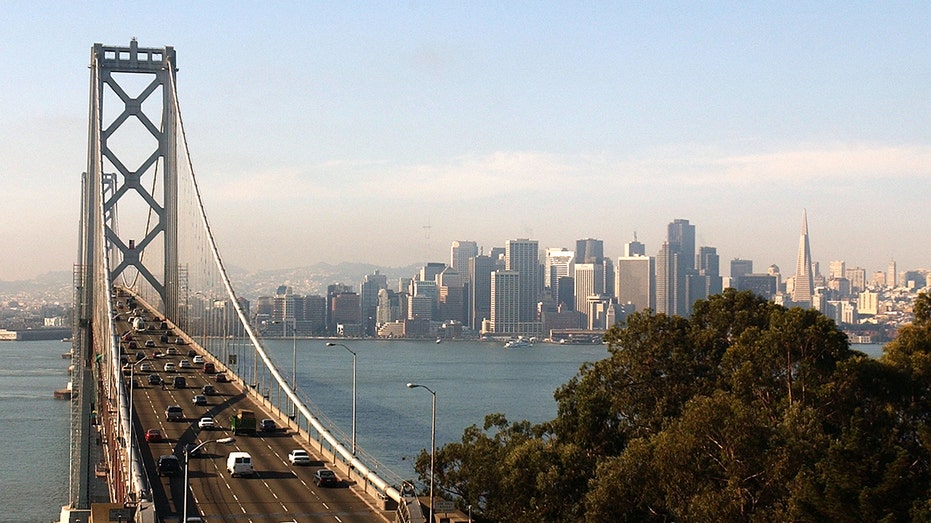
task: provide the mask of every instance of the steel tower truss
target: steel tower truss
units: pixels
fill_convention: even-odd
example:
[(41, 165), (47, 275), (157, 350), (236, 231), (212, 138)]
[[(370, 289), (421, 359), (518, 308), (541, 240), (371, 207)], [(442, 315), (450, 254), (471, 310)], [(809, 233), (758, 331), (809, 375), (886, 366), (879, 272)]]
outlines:
[[(119, 277), (127, 278), (128, 269), (133, 268), (154, 290), (161, 300), (168, 317), (177, 318), (178, 290), (178, 244), (177, 221), (178, 205), (177, 142), (178, 118), (174, 109), (176, 60), (174, 48), (139, 48), (134, 38), (128, 48), (94, 44), (91, 66), (96, 72), (90, 124), (90, 138), (99, 149), (101, 162), (92, 168), (97, 171), (91, 176), (95, 190), (104, 190), (103, 201), (105, 236), (110, 255), (110, 281), (116, 283)], [(129, 238), (129, 231), (120, 231), (118, 210), (120, 201), (138, 204), (141, 197), (143, 212), (147, 213), (145, 230), (138, 239)], [(146, 265), (157, 262), (143, 257), (147, 248), (153, 248), (159, 240), (163, 266)], [(110, 167), (117, 172), (115, 183), (108, 189), (103, 171)], [(130, 135), (131, 149), (143, 149), (132, 156), (120, 147), (128, 141), (121, 134)], [(134, 97), (131, 88), (141, 83), (143, 89)], [(131, 133), (143, 128), (142, 139)], [(146, 114), (145, 109), (153, 110), (155, 115)], [(152, 150), (145, 149), (147, 143), (152, 143)], [(159, 93), (162, 99), (156, 106)]]

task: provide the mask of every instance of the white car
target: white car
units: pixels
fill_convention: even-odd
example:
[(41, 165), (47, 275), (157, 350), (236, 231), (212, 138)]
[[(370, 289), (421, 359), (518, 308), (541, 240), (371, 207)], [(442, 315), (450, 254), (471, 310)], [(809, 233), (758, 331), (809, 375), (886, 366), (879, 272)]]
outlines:
[(169, 362), (164, 365), (164, 371), (167, 372), (174, 372), (177, 370), (174, 364), (175, 363)]
[(150, 363), (146, 362), (141, 364), (139, 368), (140, 372), (151, 372), (155, 369), (154, 368)]
[(193, 364), (197, 365), (201, 365), (204, 363), (204, 359), (202, 355), (198, 355), (193, 357)]
[(309, 465), (311, 461), (310, 457), (307, 451), (302, 449), (294, 449), (288, 454), (288, 458), (289, 462), (293, 465)]
[(217, 428), (214, 419), (210, 417), (201, 417), (198, 422), (198, 428), (201, 430), (213, 430)]

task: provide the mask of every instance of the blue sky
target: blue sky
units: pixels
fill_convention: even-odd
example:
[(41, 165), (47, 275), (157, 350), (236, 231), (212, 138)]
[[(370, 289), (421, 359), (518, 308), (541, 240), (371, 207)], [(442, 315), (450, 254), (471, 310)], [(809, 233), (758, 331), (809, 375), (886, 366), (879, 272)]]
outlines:
[(81, 172), (86, 168), (89, 57), (92, 44), (127, 45), (134, 36), (142, 47), (174, 46), (179, 60), (178, 91), (193, 162), (211, 223), (227, 264), (258, 270), (357, 260), (388, 266), (447, 260), (452, 240), (476, 240), (487, 249), (511, 238), (536, 238), (542, 247), (572, 247), (576, 238), (602, 238), (608, 255), (618, 256), (635, 231), (650, 255), (657, 252), (671, 220), (684, 217), (696, 225), (698, 244), (718, 247), (724, 273), (731, 258), (750, 258), (760, 272), (773, 262), (792, 275), (803, 209), (807, 209), (813, 256), (823, 267), (836, 258), (875, 272), (895, 257), (901, 270), (931, 266), (928, 259), (931, 181), (931, 4), (884, 2), (663, 3), (495, 2), (293, 2), (34, 3), (3, 2), (0, 138), (0, 246), (0, 280), (26, 279), (51, 270), (69, 270), (75, 260)]

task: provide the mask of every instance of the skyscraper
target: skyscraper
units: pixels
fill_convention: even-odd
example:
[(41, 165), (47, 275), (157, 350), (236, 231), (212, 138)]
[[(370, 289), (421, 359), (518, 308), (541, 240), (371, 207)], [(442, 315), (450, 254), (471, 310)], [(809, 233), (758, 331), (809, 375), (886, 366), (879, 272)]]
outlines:
[(491, 287), (490, 291), (491, 297), (490, 320), (491, 331), (497, 334), (522, 334), (520, 327), (520, 319), (519, 300), (521, 281), (521, 276), (518, 271), (504, 270), (491, 273)]
[(603, 241), (596, 239), (589, 238), (585, 239), (576, 240), (576, 263), (600, 263), (604, 256)]
[(462, 275), (464, 282), (468, 283), (469, 279), (468, 272), (468, 260), (473, 257), (478, 255), (478, 249), (475, 241), (454, 241), (451, 246), (450, 259), (450, 266)]
[(894, 259), (891, 259), (888, 265), (886, 277), (886, 285), (893, 288), (897, 286), (898, 283), (897, 278), (897, 268), (896, 263)]
[(492, 257), (484, 255), (478, 255), (469, 260), (469, 277), (471, 281), (469, 289), (469, 302), (470, 306), (469, 323), (474, 330), (480, 331), (483, 320), (490, 319), (491, 307), (491, 276), (496, 267), (495, 261)]
[(690, 224), (687, 219), (676, 219), (668, 225), (668, 236), (656, 258), (656, 311), (671, 315), (688, 316), (690, 307), (689, 299), (690, 295), (688, 281), (689, 276), (697, 274), (695, 270), (695, 226)]
[(634, 234), (634, 240), (625, 244), (624, 251), (624, 257), (645, 256), (646, 252), (645, 245), (637, 240), (636, 232)]
[(655, 309), (655, 261), (653, 257), (639, 256), (618, 257), (616, 268), (616, 279), (615, 286), (618, 303), (623, 304), (632, 304), (635, 311), (642, 311), (648, 308)]
[(603, 285), (604, 283), (604, 266), (600, 263), (575, 263), (575, 309), (583, 315), (582, 319), (583, 325), (587, 325), (589, 316), (589, 298), (594, 297), (600, 298), (604, 291)]
[(814, 280), (812, 272), (812, 262), (808, 232), (807, 215), (807, 210), (803, 210), (802, 228), (799, 243), (796, 268), (796, 273), (792, 299), (797, 305), (805, 307), (811, 307), (814, 288)]
[(506, 270), (520, 273), (519, 313), (519, 322), (531, 322), (536, 321), (536, 305), (542, 295), (542, 272), (539, 261), (538, 244), (537, 240), (520, 239), (506, 241), (505, 250), (505, 256)]
[(374, 336), (375, 332), (375, 326), (377, 322), (377, 315), (378, 297), (380, 290), (387, 288), (387, 277), (375, 270), (373, 274), (366, 275), (360, 284), (360, 301), (362, 328), (365, 335), (370, 336)]
[(544, 263), (544, 288), (549, 289), (554, 297), (558, 295), (558, 278), (566, 276), (571, 276), (575, 253), (564, 248), (547, 248)]

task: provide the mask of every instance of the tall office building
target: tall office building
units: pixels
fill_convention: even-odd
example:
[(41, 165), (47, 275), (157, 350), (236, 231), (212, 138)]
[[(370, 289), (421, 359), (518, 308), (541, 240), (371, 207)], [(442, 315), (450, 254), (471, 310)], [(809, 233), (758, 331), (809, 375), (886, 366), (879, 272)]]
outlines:
[(860, 292), (866, 290), (866, 269), (859, 267), (855, 267), (851, 268), (847, 268), (845, 272), (845, 276), (850, 282), (852, 292)]
[(521, 290), (521, 276), (518, 271), (504, 270), (491, 273), (491, 296), (490, 323), (491, 331), (497, 334), (520, 334), (520, 316), (519, 297)]
[(646, 250), (645, 245), (637, 240), (636, 232), (634, 235), (634, 240), (625, 244), (624, 251), (624, 257), (646, 256)]
[(576, 240), (576, 257), (575, 261), (578, 263), (600, 263), (604, 256), (603, 241), (596, 239), (589, 238), (585, 239)]
[(631, 304), (636, 311), (642, 311), (648, 308), (655, 310), (655, 258), (642, 256), (619, 257), (616, 265), (615, 292), (619, 305)]
[(369, 336), (374, 336), (377, 319), (378, 296), (380, 291), (387, 288), (387, 277), (375, 270), (373, 274), (366, 275), (360, 283), (360, 302), (362, 327), (364, 335)]
[(686, 270), (695, 268), (695, 226), (689, 223), (688, 219), (675, 219), (668, 227), (667, 243), (668, 241), (671, 251), (677, 253), (681, 259), (681, 262)]
[(469, 321), (470, 326), (477, 332), (481, 330), (482, 322), (490, 318), (491, 306), (491, 276), (496, 267), (496, 262), (491, 256), (479, 255), (469, 259), (469, 277), (471, 281), (469, 288), (469, 304), (470, 308)]
[[(688, 316), (690, 307), (690, 297), (695, 295), (696, 291), (690, 291), (689, 276), (697, 274), (695, 267), (695, 227), (684, 219), (676, 219), (668, 225), (668, 236), (656, 258), (655, 268), (656, 272), (656, 311), (671, 315)], [(691, 287), (696, 287), (698, 283), (692, 282)]]
[(886, 285), (893, 288), (898, 285), (897, 276), (897, 268), (896, 263), (894, 259), (891, 259), (888, 265), (886, 276)]
[(701, 246), (699, 250), (697, 261), (698, 275), (703, 281), (704, 289), (697, 293), (693, 293), (693, 298), (689, 302), (689, 308), (698, 299), (705, 299), (710, 296), (722, 293), (722, 280), (719, 268), (719, 258), (715, 247), (705, 246)]
[(542, 272), (539, 260), (538, 244), (536, 240), (523, 239), (507, 240), (505, 247), (506, 271), (515, 271), (520, 274), (520, 288), (518, 309), (520, 322), (530, 322), (537, 321), (537, 306), (542, 294)]
[(473, 257), (478, 255), (478, 249), (475, 241), (454, 241), (451, 246), (450, 259), (450, 266), (460, 273), (467, 284), (468, 282), (468, 260)]
[(560, 278), (573, 275), (574, 256), (574, 252), (563, 248), (547, 248), (544, 260), (544, 288), (550, 291), (550, 294), (556, 301), (559, 295), (558, 284)]
[(575, 276), (574, 280), (575, 288), (575, 307), (576, 311), (581, 312), (583, 325), (588, 325), (590, 316), (589, 305), (590, 298), (595, 297), (600, 299), (604, 292), (604, 265), (600, 263), (575, 263)]
[(812, 266), (807, 219), (807, 210), (803, 210), (802, 230), (800, 236), (792, 301), (800, 306), (806, 307), (811, 307), (814, 289), (814, 277), (812, 271)]
[(730, 261), (730, 276), (732, 280), (732, 284), (737, 288), (738, 288), (740, 278), (745, 275), (749, 275), (753, 273), (753, 264), (752, 260), (747, 260), (736, 258)]
[(844, 260), (834, 260), (829, 262), (829, 279), (835, 279), (846, 278), (846, 264)]

